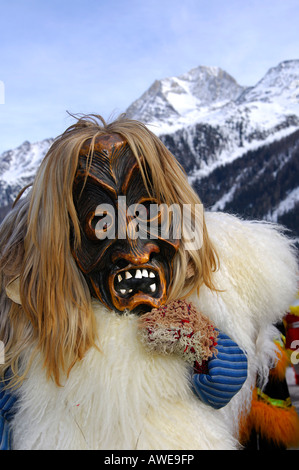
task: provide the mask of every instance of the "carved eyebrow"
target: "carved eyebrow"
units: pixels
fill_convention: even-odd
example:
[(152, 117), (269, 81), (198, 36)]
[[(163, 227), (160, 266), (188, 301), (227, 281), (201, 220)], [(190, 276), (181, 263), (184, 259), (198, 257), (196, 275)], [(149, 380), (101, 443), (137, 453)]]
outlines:
[(135, 162), (133, 166), (131, 166), (131, 167), (127, 173), (125, 178), (122, 184), (121, 189), (122, 193), (125, 194), (126, 194), (129, 184), (130, 181), (135, 174), (136, 173), (139, 171), (140, 173), (140, 168), (138, 162)]
[(86, 178), (86, 173), (85, 171), (80, 173), (78, 176), (81, 179), (86, 179), (86, 182), (84, 186), (85, 187), (87, 183), (93, 184), (97, 186), (100, 186), (103, 190), (107, 192), (116, 200), (117, 200), (118, 194), (116, 188), (107, 182), (103, 181), (104, 180), (98, 178), (94, 175), (90, 173), (89, 173)]
[(94, 175), (90, 175), (89, 174), (88, 179), (91, 179), (93, 184), (97, 184), (97, 185), (102, 187), (106, 192), (109, 192), (114, 199), (117, 200), (118, 196), (118, 194), (116, 188), (108, 183), (102, 180), (97, 179)]

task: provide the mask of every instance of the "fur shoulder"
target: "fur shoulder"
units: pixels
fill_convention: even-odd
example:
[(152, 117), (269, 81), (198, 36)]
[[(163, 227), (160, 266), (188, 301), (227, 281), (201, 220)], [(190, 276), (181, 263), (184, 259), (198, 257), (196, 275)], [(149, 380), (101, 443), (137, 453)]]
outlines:
[(205, 315), (221, 330), (229, 335), (246, 353), (248, 360), (248, 377), (242, 389), (225, 408), (236, 428), (238, 427), (240, 413), (249, 409), (251, 401), (251, 391), (256, 382), (257, 374), (261, 383), (265, 383), (268, 376), (269, 367), (273, 366), (277, 358), (275, 344), (273, 340), (277, 334), (277, 330), (273, 325), (283, 318), (296, 294), (298, 283), (298, 269), (295, 249), (291, 240), (285, 236), (283, 228), (266, 222), (244, 221), (227, 213), (206, 213), (206, 223), (209, 236), (219, 256), (219, 269), (214, 274), (214, 283), (219, 292), (211, 291), (205, 284), (200, 288), (199, 296), (193, 296), (192, 300)]
[[(228, 319), (224, 312), (229, 312), (229, 323), (244, 330), (248, 328), (248, 332), (257, 333), (263, 328), (282, 319), (286, 312), (296, 293), (298, 285), (298, 268), (295, 248), (291, 239), (285, 236), (283, 228), (267, 222), (251, 221), (245, 221), (231, 215), (215, 212), (207, 212), (206, 217), (206, 222), (209, 235), (219, 256), (220, 262), (219, 270), (215, 274), (216, 287), (222, 292), (214, 296), (218, 303), (218, 309), (217, 320), (226, 327)], [(207, 303), (212, 301), (204, 287), (201, 291), (202, 302)]]

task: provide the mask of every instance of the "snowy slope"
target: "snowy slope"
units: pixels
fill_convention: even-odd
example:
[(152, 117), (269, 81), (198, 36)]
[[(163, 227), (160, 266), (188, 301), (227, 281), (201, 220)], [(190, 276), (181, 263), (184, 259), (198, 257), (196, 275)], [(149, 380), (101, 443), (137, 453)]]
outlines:
[(37, 169), (54, 139), (46, 139), (40, 142), (32, 143), (26, 141), (15, 149), (4, 152), (0, 157), (0, 206), (4, 206), (12, 204), (19, 191), (28, 184), (32, 182)]
[(137, 100), (126, 110), (128, 116), (146, 123), (153, 126), (154, 131), (158, 134), (172, 133), (178, 129), (188, 126), (208, 117), (210, 113), (224, 106), (231, 101), (235, 100), (240, 94), (245, 89), (236, 83), (235, 79), (218, 67), (210, 67), (200, 66), (178, 77), (172, 77), (161, 80), (156, 80), (152, 86)]

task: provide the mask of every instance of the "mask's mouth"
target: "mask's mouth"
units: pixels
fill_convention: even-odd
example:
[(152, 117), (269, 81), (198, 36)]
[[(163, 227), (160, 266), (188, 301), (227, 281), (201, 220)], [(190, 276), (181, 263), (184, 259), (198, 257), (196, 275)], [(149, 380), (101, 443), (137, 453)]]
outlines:
[(114, 288), (115, 292), (122, 297), (126, 297), (134, 295), (139, 292), (142, 292), (150, 295), (155, 298), (159, 293), (160, 289), (160, 282), (159, 275), (157, 271), (151, 268), (150, 269), (143, 267), (144, 268), (138, 267), (140, 268), (129, 269), (123, 270), (118, 272), (114, 277)]
[(137, 266), (130, 265), (123, 269), (120, 269), (110, 274), (108, 281), (111, 298), (113, 304), (117, 310), (122, 311), (128, 309), (137, 313), (147, 307), (147, 310), (161, 305), (166, 299), (166, 282), (164, 270), (159, 267), (148, 264)]

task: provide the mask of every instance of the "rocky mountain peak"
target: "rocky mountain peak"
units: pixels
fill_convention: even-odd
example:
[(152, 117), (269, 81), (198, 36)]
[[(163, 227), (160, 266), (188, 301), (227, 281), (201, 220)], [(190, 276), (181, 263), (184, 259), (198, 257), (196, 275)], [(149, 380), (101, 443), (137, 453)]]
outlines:
[(238, 101), (240, 103), (257, 101), (262, 102), (270, 102), (276, 99), (288, 101), (288, 105), (297, 104), (299, 103), (299, 60), (288, 60), (280, 63), (276, 66), (269, 69), (262, 79), (254, 86), (245, 90)]
[(229, 74), (218, 67), (199, 66), (177, 77), (170, 77), (160, 80), (156, 80), (148, 90), (128, 108), (126, 112), (128, 116), (142, 121), (146, 123), (159, 122), (169, 123), (174, 119), (181, 117), (185, 117), (204, 107), (223, 105), (232, 100), (237, 99), (244, 89)]

